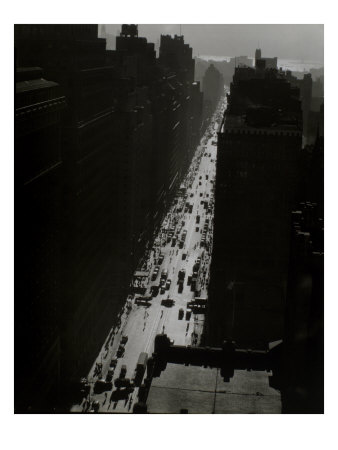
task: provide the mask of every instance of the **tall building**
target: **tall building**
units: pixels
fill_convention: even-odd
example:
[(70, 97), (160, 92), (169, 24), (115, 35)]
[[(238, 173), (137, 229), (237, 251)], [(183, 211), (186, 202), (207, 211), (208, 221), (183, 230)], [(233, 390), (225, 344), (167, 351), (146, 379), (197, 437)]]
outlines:
[(283, 413), (314, 413), (318, 414), (324, 412), (324, 227), (323, 215), (317, 203), (307, 201), (298, 203), (297, 210), (292, 212), (292, 228), (289, 273), (287, 291), (284, 343), (284, 377), (282, 393), (283, 401)]
[(260, 70), (271, 69), (277, 69), (277, 62), (278, 58), (276, 57), (262, 57), (261, 53), (261, 49), (256, 49), (255, 54), (255, 68)]
[[(125, 289), (126, 276), (119, 266), (118, 251), (124, 244), (117, 232), (121, 215), (116, 216), (116, 199), (119, 195), (117, 181), (113, 175), (117, 168), (118, 147), (114, 138), (116, 124), (114, 112), (115, 75), (114, 68), (105, 64), (106, 57), (105, 40), (97, 38), (97, 25), (17, 25), (15, 29), (15, 42), (18, 66), (43, 66), (46, 78), (59, 82), (67, 99), (68, 107), (62, 121), (61, 132), (62, 173), (57, 184), (62, 227), (54, 240), (60, 249), (59, 257), (50, 255), (49, 262), (58, 261), (62, 269), (58, 299), (61, 304), (60, 315), (61, 380), (68, 384), (71, 380), (78, 380), (81, 375), (87, 372), (123, 300)], [(34, 410), (45, 407), (43, 395), (32, 391), (31, 406)], [(34, 269), (38, 280), (45, 261), (41, 261)], [(15, 303), (19, 305), (26, 301), (25, 297), (16, 295)], [(47, 228), (48, 232), (54, 233), (55, 224), (51, 220)], [(35, 141), (35, 147), (40, 148), (43, 142)], [(47, 300), (46, 309), (53, 310), (52, 306)], [(47, 368), (44, 375), (49, 379), (50, 374)], [(45, 139), (53, 141), (52, 135), (47, 135)], [(55, 399), (54, 406), (64, 400)], [(32, 339), (31, 333), (27, 332), (27, 340)], [(54, 184), (47, 185), (46, 193)], [(16, 237), (24, 232), (20, 228)], [(22, 160), (18, 160), (18, 167), (22, 165)], [(39, 283), (38, 290), (44, 290)]]
[(302, 125), (299, 90), (293, 87), (273, 69), (266, 70), (238, 67), (235, 71), (228, 101), (228, 107), (218, 134), (218, 148), (215, 195), (214, 240), (209, 294), (210, 298), (210, 340), (216, 343), (227, 337), (234, 339), (240, 345), (265, 348), (268, 342), (281, 339), (283, 331), (283, 313), (285, 302), (288, 265), (291, 210), (296, 192), (297, 169), (302, 137)]
[[(15, 309), (17, 327), (16, 352), (19, 361), (19, 344), (24, 338), (28, 343), (27, 359), (34, 355), (22, 371), (16, 364), (16, 387), (16, 409), (42, 411), (66, 410), (65, 401), (72, 401), (67, 388), (87, 374), (128, 293), (130, 277), (153, 238), (153, 231), (159, 224), (189, 163), (200, 134), (202, 107), (199, 84), (194, 83), (192, 49), (182, 39), (174, 40), (173, 55), (179, 54), (175, 63), (164, 65), (157, 59), (153, 44), (138, 36), (137, 25), (124, 25), (116, 41), (116, 51), (107, 51), (105, 39), (98, 38), (98, 25), (19, 25), (14, 27), (17, 71), (15, 164), (16, 191), (16, 284)], [(25, 383), (28, 373), (33, 382)], [(38, 66), (44, 68), (44, 78)]]
[(44, 78), (42, 69), (38, 67), (29, 67), (16, 69), (15, 124), (15, 302), (15, 408), (17, 412), (33, 410), (41, 404), (41, 397), (50, 402), (60, 387), (60, 373), (62, 354), (61, 318), (62, 314), (63, 275), (61, 237), (63, 222), (61, 195), (62, 191), (63, 157), (61, 150), (61, 123), (66, 107), (66, 99), (59, 84)]
[(194, 81), (195, 61), (192, 56), (192, 49), (189, 45), (184, 43), (184, 36), (181, 35), (172, 37), (169, 35), (161, 35), (159, 58), (159, 62), (163, 67), (168, 68), (174, 73), (176, 73), (178, 80), (183, 83), (187, 82), (191, 83)]
[(210, 118), (212, 115), (222, 94), (224, 93), (224, 79), (221, 73), (215, 68), (214, 64), (210, 64), (204, 75), (203, 80), (202, 87), (204, 98), (204, 112), (205, 118)]

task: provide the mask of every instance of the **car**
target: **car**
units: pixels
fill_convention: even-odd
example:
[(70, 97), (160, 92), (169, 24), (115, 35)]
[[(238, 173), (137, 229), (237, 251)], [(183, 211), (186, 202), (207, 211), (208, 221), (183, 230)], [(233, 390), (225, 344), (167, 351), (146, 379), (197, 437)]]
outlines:
[(200, 197), (204, 196), (203, 195), (202, 191), (201, 193), (200, 191)]
[(125, 378), (127, 371), (127, 367), (126, 365), (122, 365), (121, 368), (119, 378)]
[(164, 281), (167, 279), (168, 275), (168, 271), (167, 269), (163, 269), (161, 273), (161, 280), (165, 280)]
[(114, 374), (114, 369), (110, 368), (109, 370), (108, 368), (108, 372), (106, 376), (106, 382), (111, 382)]
[(184, 316), (184, 312), (183, 308), (181, 308), (179, 309), (178, 318), (180, 320), (182, 320)]
[(160, 293), (161, 295), (165, 293), (165, 284), (163, 284), (160, 289)]
[(169, 279), (167, 279), (165, 288), (167, 289), (165, 290), (169, 290), (171, 285), (171, 280)]
[(117, 378), (114, 383), (117, 388), (125, 387), (126, 388), (132, 388), (134, 387), (134, 383), (129, 379), (127, 378)]
[(107, 380), (99, 379), (95, 382), (94, 387), (94, 393), (101, 393), (105, 391), (109, 390), (112, 388), (112, 384), (111, 380)]
[(162, 254), (160, 254), (158, 259), (158, 263), (159, 265), (162, 264), (164, 257), (164, 255)]
[(160, 287), (157, 285), (152, 285), (151, 288), (151, 292), (153, 296), (157, 296), (159, 292)]
[(155, 266), (152, 276), (152, 281), (153, 281), (157, 278), (159, 271), (159, 270), (158, 266)]
[(186, 318), (185, 316), (187, 322), (188, 321), (189, 321), (191, 317), (192, 311), (191, 310), (187, 310), (186, 313)]
[(191, 192), (190, 197), (193, 197), (195, 195), (192, 193)]
[(100, 407), (100, 404), (98, 400), (96, 400), (92, 402), (92, 403), (91, 411), (89, 412), (98, 412)]
[(117, 351), (117, 357), (119, 357), (123, 356), (123, 355), (125, 351), (125, 347), (122, 345), (120, 345)]
[(111, 367), (115, 368), (117, 364), (117, 358), (115, 357), (116, 358), (112, 358), (110, 363), (110, 367)]
[(197, 233), (199, 231), (199, 227), (197, 225), (195, 230), (196, 230)]
[(172, 307), (175, 303), (176, 302), (172, 299), (166, 298), (168, 299), (164, 299), (161, 301), (161, 305), (169, 307)]
[(128, 340), (128, 336), (127, 335), (123, 335), (121, 339), (121, 343), (124, 344), (126, 344)]

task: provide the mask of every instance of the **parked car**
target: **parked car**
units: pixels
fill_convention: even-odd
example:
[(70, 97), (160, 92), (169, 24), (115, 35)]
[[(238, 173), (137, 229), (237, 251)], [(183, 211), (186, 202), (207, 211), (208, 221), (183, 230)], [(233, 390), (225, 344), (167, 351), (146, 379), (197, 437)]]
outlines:
[(117, 351), (117, 357), (119, 357), (123, 356), (124, 352), (125, 352), (125, 348), (124, 345), (119, 345), (119, 347)]
[(115, 368), (117, 364), (117, 358), (115, 357), (116, 358), (112, 358), (110, 363), (110, 367), (111, 367)]
[(127, 335), (123, 335), (125, 336), (122, 336), (121, 341), (122, 344), (126, 344), (128, 340), (128, 336)]
[(169, 279), (167, 279), (166, 284), (166, 290), (169, 290), (171, 285), (171, 280)]
[(184, 311), (181, 307), (179, 310), (178, 317), (179, 320), (182, 320), (184, 316)]
[(127, 366), (126, 365), (122, 365), (121, 368), (119, 378), (124, 378), (126, 375), (127, 370)]
[(98, 400), (96, 400), (92, 402), (92, 404), (91, 408), (89, 412), (95, 412), (95, 413), (99, 411), (99, 409), (100, 405)]
[(107, 370), (109, 371), (108, 372), (106, 376), (106, 382), (111, 382), (114, 374), (114, 370), (115, 369), (111, 368)]

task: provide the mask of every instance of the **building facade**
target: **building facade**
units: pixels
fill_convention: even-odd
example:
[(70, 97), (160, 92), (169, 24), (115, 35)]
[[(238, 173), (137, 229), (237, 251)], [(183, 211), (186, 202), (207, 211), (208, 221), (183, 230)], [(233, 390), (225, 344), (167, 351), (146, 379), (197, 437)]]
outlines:
[(228, 107), (218, 134), (218, 148), (215, 195), (214, 240), (209, 293), (210, 297), (210, 340), (217, 343), (226, 338), (232, 338), (240, 345), (265, 348), (268, 342), (282, 338), (283, 329), (283, 311), (285, 303), (289, 252), (290, 216), (296, 193), (298, 162), (301, 148), (302, 126), (299, 92), (275, 71), (238, 67), (235, 72), (228, 99)]

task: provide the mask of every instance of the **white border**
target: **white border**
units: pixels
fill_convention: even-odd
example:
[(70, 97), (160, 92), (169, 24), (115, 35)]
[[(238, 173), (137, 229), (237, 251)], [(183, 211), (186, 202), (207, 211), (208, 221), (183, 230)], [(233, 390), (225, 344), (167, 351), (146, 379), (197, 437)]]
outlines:
[[(177, 447), (182, 448), (207, 448), (215, 447), (244, 448), (297, 448), (316, 449), (334, 446), (336, 410), (336, 337), (335, 332), (337, 317), (337, 290), (334, 282), (336, 253), (335, 224), (337, 203), (335, 180), (337, 143), (333, 139), (336, 102), (335, 96), (337, 89), (336, 13), (328, 2), (286, 0), (277, 3), (270, 0), (233, 2), (217, 1), (198, 2), (171, 0), (167, 2), (130, 0), (122, 7), (111, 0), (84, 3), (61, 0), (57, 2), (35, 1), (8, 2), (2, 16), (7, 21), (1, 25), (2, 91), (2, 129), (5, 136), (2, 142), (1, 161), (2, 174), (1, 178), (2, 239), (1, 246), (2, 302), (3, 308), (1, 329), (2, 359), (2, 371), (1, 422), (3, 448), (33, 449), (88, 448), (127, 448), (140, 449)], [(326, 313), (325, 319), (326, 353), (325, 416), (230, 416), (226, 415), (210, 416), (135, 416), (109, 415), (105, 416), (37, 415), (13, 415), (13, 190), (13, 23), (116, 23), (324, 23), (326, 56), (325, 65), (325, 132), (326, 163), (325, 167), (326, 219), (326, 276), (325, 291)]]

